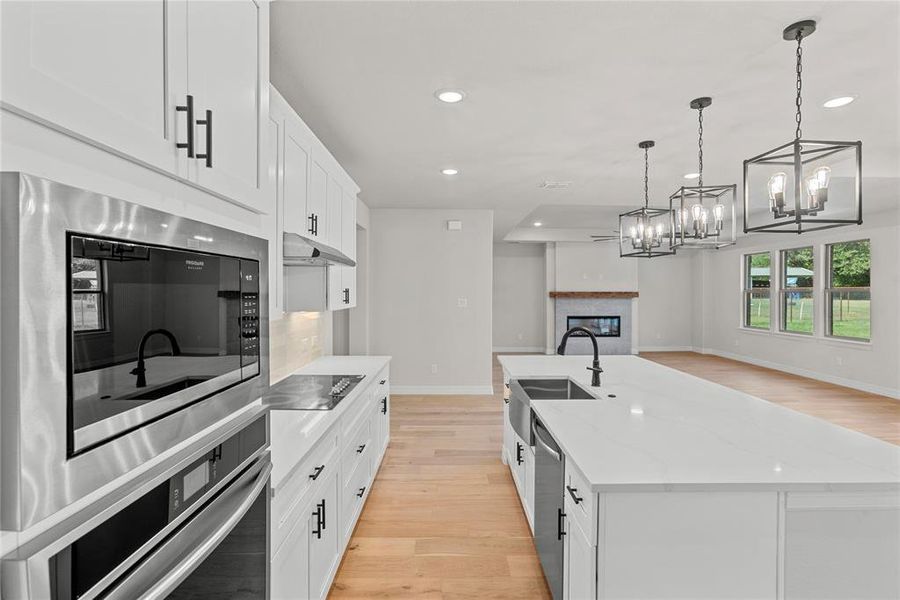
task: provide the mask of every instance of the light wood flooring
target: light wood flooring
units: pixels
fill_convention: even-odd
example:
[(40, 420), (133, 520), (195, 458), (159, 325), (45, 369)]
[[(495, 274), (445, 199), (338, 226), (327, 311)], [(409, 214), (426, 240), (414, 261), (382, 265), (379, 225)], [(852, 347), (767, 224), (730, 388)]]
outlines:
[[(334, 599), (419, 598), (424, 600), (473, 598), (521, 600), (550, 597), (509, 470), (499, 459), (502, 436), (502, 370), (494, 359), (494, 387), (498, 396), (392, 396), (391, 443), (329, 595)], [(712, 356), (686, 352), (644, 353), (643, 357), (707, 379), (900, 445), (900, 401)]]

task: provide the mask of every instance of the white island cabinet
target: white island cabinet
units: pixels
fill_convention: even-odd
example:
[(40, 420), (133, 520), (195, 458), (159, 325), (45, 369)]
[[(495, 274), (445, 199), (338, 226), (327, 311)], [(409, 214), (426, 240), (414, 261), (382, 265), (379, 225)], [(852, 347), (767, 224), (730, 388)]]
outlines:
[(273, 463), (271, 521), (271, 600), (317, 599), (326, 597), (342, 557), (369, 493), (389, 440), (389, 357), (322, 357), (297, 372), (301, 374), (332, 375), (361, 374), (365, 379), (331, 411), (292, 410), (289, 404), (280, 404), (270, 407), (271, 450)]
[[(601, 361), (604, 372), (601, 388), (591, 388), (586, 357), (538, 356), (500, 356), (505, 378), (570, 378), (596, 397), (589, 400), (532, 400), (531, 409), (564, 452), (564, 487), (559, 492), (565, 522), (563, 596), (571, 600), (639, 598), (745, 599), (900, 598), (900, 449), (893, 445), (634, 356), (604, 356)], [(516, 477), (515, 432), (505, 432), (502, 454)], [(519, 487), (526, 512), (534, 509)]]

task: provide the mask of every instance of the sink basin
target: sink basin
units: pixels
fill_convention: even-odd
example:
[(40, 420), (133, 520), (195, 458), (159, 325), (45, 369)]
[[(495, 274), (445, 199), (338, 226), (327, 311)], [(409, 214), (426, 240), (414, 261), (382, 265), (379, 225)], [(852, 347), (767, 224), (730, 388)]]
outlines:
[(531, 415), (530, 402), (537, 400), (559, 400), (596, 399), (587, 390), (567, 378), (549, 378), (547, 379), (514, 379), (510, 381), (509, 420), (514, 430), (525, 441), (533, 445), (531, 430)]
[(568, 399), (592, 399), (595, 397), (569, 379), (521, 379), (517, 381), (525, 394), (532, 400), (551, 399), (555, 400)]

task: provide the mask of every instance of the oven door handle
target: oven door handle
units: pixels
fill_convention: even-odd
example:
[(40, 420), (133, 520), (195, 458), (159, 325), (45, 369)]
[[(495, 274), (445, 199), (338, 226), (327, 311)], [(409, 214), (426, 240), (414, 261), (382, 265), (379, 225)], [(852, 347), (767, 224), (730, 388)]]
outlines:
[[(105, 598), (137, 599), (165, 598), (178, 587), (216, 548), (231, 532), (250, 509), (259, 496), (269, 484), (272, 465), (268, 459), (259, 461), (228, 486), (223, 493), (134, 568), (130, 575), (108, 593)], [(185, 553), (184, 545), (189, 545), (192, 549)], [(224, 521), (220, 520), (223, 512), (228, 514)]]

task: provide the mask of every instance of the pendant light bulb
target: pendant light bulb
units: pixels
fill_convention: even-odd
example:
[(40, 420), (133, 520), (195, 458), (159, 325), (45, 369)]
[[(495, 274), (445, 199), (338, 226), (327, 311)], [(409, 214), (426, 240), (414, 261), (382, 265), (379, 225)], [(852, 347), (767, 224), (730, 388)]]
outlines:
[(717, 202), (713, 208), (713, 213), (716, 233), (722, 230), (724, 222), (724, 218), (725, 208), (722, 204)]
[(777, 214), (781, 213), (784, 207), (785, 187), (787, 177), (785, 172), (778, 172), (771, 176), (768, 182), (768, 190), (770, 202), (770, 209)]

